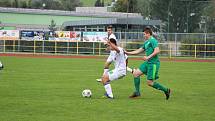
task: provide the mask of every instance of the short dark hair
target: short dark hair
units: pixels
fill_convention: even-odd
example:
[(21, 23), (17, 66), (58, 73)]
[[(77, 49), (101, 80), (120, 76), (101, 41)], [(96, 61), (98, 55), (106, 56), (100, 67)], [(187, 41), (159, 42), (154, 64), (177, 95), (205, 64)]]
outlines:
[(150, 35), (154, 34), (152, 32), (152, 29), (148, 26), (147, 25), (144, 29), (145, 34), (146, 33), (149, 33)]
[(114, 38), (110, 38), (110, 42), (116, 45), (117, 45), (117, 43), (115, 39)]
[(113, 27), (110, 25), (106, 28), (108, 29), (111, 29), (111, 31)]

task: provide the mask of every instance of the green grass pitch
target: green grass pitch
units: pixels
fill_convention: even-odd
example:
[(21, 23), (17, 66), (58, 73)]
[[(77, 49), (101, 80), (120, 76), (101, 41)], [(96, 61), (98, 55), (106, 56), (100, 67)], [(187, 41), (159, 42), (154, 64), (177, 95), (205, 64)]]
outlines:
[[(55, 58), (42, 58), (0, 57), (0, 58), (6, 68), (0, 71), (0, 121), (99, 121), (169, 121), (215, 121), (215, 70), (214, 72), (215, 63), (170, 62), (161, 62), (160, 77), (159, 82), (171, 88), (172, 92), (171, 98), (167, 101), (166, 101), (163, 93), (146, 86), (145, 76), (141, 78), (141, 91), (142, 95), (140, 99), (129, 99), (128, 97), (133, 91), (133, 84), (132, 75), (128, 74), (125, 78), (112, 82), (112, 87), (115, 98), (114, 100), (100, 98), (104, 92), (103, 86), (94, 80), (101, 76), (105, 59), (67, 59), (63, 58), (59, 59)], [(93, 92), (92, 98), (83, 98), (81, 95), (82, 90), (88, 88)], [(129, 64), (136, 67), (142, 62), (139, 60), (130, 60)]]

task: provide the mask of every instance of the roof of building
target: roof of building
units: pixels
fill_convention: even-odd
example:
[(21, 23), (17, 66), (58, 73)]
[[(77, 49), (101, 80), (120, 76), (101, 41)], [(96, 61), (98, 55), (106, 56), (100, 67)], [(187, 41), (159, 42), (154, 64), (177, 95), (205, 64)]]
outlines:
[(0, 12), (1, 19), (0, 20), (2, 23), (9, 24), (22, 24), (39, 25), (50, 25), (52, 19), (56, 24), (57, 25), (61, 25), (66, 21), (73, 21), (86, 20), (97, 19), (94, 17), (95, 18), (89, 17), (73, 16), (65, 16), (53, 15), (49, 15), (41, 14), (43, 15), (35, 14), (18, 13), (2, 13)]
[(102, 18), (98, 19), (87, 20), (73, 21), (68, 21), (63, 23), (62, 27), (71, 26), (77, 26), (92, 25), (107, 25), (122, 24), (137, 25), (160, 25), (161, 23), (161, 21), (159, 20), (146, 20), (142, 18)]
[(50, 25), (51, 21), (53, 19), (58, 26), (62, 25), (62, 27), (73, 26), (95, 25), (125, 24), (134, 25), (160, 25), (162, 21), (158, 20), (146, 20), (142, 18), (144, 17), (137, 13), (129, 13), (109, 12), (86, 12), (69, 11), (51, 10), (33, 9), (13, 8), (8, 8), (0, 7), (0, 12), (1, 20), (2, 24), (9, 26), (11, 26), (22, 29), (23, 28), (32, 28), (32, 29), (40, 27), (48, 29), (47, 28), (47, 26)]

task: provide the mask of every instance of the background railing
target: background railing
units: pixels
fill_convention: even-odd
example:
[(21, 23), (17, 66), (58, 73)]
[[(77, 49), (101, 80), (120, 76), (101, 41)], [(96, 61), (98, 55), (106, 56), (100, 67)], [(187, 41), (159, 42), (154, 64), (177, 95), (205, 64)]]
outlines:
[[(44, 54), (65, 54), (69, 55), (73, 54), (78, 55), (82, 54), (93, 55), (107, 55), (106, 49), (103, 43), (101, 42), (87, 42), (77, 41), (73, 42), (63, 41), (55, 41), (39, 40), (41, 41), (36, 40), (32, 41), (22, 40), (0, 40), (0, 53), (23, 53)], [(215, 44), (191, 44), (176, 42), (166, 41), (168, 42), (165, 42), (159, 43), (160, 51), (161, 49), (160, 55), (172, 58), (173, 57), (183, 57), (204, 58), (215, 58)], [(140, 47), (143, 43), (144, 42), (121, 42), (120, 45), (124, 48), (129, 51), (134, 50)]]

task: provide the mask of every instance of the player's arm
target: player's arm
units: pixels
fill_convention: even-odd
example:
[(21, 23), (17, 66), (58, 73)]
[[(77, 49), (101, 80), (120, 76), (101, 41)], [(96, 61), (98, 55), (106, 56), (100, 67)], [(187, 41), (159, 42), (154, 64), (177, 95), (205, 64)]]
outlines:
[(152, 58), (153, 56), (157, 55), (160, 51), (159, 47), (158, 47), (154, 48), (154, 49), (153, 53), (146, 57), (145, 55), (143, 58), (144, 60), (148, 60)]
[(145, 50), (143, 48), (139, 48), (139, 49), (132, 51), (129, 52), (125, 51), (126, 54), (131, 55), (135, 55), (139, 54)]

